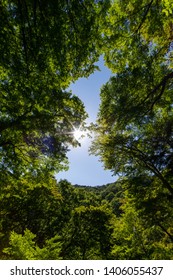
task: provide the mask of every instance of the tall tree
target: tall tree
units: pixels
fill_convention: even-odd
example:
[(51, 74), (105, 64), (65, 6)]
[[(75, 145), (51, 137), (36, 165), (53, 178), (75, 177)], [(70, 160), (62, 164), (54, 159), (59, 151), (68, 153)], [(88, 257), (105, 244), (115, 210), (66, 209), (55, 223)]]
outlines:
[[(101, 89), (101, 101), (100, 110), (98, 116), (98, 135), (94, 146), (95, 152), (99, 154), (107, 167), (111, 169), (116, 173), (122, 173), (134, 175), (141, 172), (149, 173), (158, 177), (167, 191), (173, 196), (172, 179), (172, 149), (173, 145), (172, 138), (172, 120), (173, 116), (172, 105), (173, 101), (172, 96), (172, 81), (173, 77), (171, 52), (172, 54), (172, 40), (170, 27), (172, 20), (170, 13), (171, 2), (167, 13), (168, 6), (165, 1), (152, 1), (144, 3), (137, 3), (140, 1), (114, 1), (110, 9), (108, 15), (107, 26), (110, 33), (105, 31), (103, 38), (108, 42), (105, 48), (105, 57), (114, 54), (107, 63), (112, 70), (116, 72), (114, 77)], [(163, 21), (163, 16), (166, 12), (166, 22)], [(112, 30), (112, 25), (119, 18), (119, 19)]]
[(98, 24), (101, 20), (109, 1), (96, 1), (91, 0), (79, 1), (40, 1), (36, 0), (30, 1), (22, 1), (0, 1), (1, 18), (0, 29), (0, 53), (3, 54), (0, 58), (0, 146), (0, 165), (2, 171), (18, 176), (23, 173), (26, 169), (35, 172), (40, 168), (48, 171), (61, 170), (67, 162), (65, 155), (70, 144), (75, 145), (73, 134), (74, 127), (78, 127), (84, 120), (86, 116), (82, 102), (75, 96), (65, 90), (70, 83), (82, 76), (87, 76), (95, 70), (94, 62), (98, 60), (99, 53), (96, 48), (99, 42), (100, 38), (98, 31)]
[[(98, 136), (96, 137), (95, 148), (95, 152), (99, 154), (105, 163), (106, 167), (111, 169), (116, 173), (132, 175), (133, 176), (142, 172), (153, 174), (159, 178), (166, 189), (173, 195), (173, 190), (171, 186), (172, 180), (172, 149), (173, 145), (172, 140), (172, 120), (173, 116), (172, 107), (172, 90), (171, 85), (165, 90), (165, 94), (152, 110), (146, 111), (146, 106), (142, 106), (142, 100), (144, 95), (147, 94), (145, 86), (142, 82), (143, 76), (139, 71), (135, 76), (128, 68), (125, 73), (120, 74), (110, 80), (102, 89), (101, 95), (102, 103), (100, 109), (98, 120)], [(136, 83), (137, 87), (133, 87)]]
[(172, 1), (152, 1), (114, 1), (108, 13), (106, 29), (103, 32), (103, 40), (105, 40), (105, 46), (104, 51), (107, 64), (115, 74), (101, 89), (101, 103), (97, 121), (95, 141), (92, 150), (95, 154), (99, 155), (104, 163), (106, 168), (111, 169), (115, 174), (124, 175), (130, 180), (128, 185), (129, 191), (129, 195), (133, 196), (137, 208), (145, 212), (152, 225), (158, 225), (167, 235), (172, 243), (172, 224), (170, 219), (164, 217), (169, 216), (172, 218), (171, 202), (173, 197), (173, 152), (173, 111), (172, 107), (173, 101), (173, 90), (172, 83), (173, 79), (172, 64)]

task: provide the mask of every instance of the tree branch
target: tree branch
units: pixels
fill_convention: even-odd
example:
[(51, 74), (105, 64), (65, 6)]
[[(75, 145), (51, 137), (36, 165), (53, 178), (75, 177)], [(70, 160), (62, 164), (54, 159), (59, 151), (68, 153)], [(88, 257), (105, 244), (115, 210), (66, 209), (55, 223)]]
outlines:
[(168, 81), (169, 80), (173, 78), (173, 72), (172, 72), (168, 74), (164, 77), (163, 78), (159, 84), (155, 86), (155, 88), (150, 92), (149, 92), (145, 98), (139, 105), (140, 105), (144, 106), (143, 105), (152, 95), (154, 98), (155, 93), (161, 88), (161, 91), (160, 92), (155, 98), (151, 105), (151, 107), (144, 113), (146, 114), (151, 111), (152, 111), (153, 108), (157, 101), (159, 101), (162, 96), (164, 93), (166, 86), (166, 85)]
[(163, 226), (159, 223), (156, 224), (168, 235), (172, 242), (173, 242), (173, 237)]
[(126, 149), (130, 152), (128, 153), (132, 155), (139, 160), (139, 165), (142, 161), (148, 169), (149, 170), (155, 174), (155, 176), (159, 178), (163, 184), (163, 186), (167, 188), (171, 195), (172, 197), (173, 195), (173, 188), (171, 186), (161, 173), (155, 166), (155, 165), (151, 163), (145, 153), (141, 151), (141, 150), (137, 148), (132, 146), (133, 147), (126, 147)]
[(148, 13), (152, 5), (153, 1), (153, 0), (148, 4), (148, 5), (143, 17), (141, 22), (138, 27), (136, 31), (136, 33), (139, 31), (146, 19)]

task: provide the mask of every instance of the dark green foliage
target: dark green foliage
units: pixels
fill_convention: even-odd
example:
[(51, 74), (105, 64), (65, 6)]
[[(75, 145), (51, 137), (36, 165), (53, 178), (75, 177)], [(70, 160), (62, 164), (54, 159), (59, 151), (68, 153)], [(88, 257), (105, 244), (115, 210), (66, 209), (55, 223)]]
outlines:
[(98, 207), (90, 205), (89, 207), (84, 206), (76, 207), (72, 212), (71, 218), (69, 222), (65, 228), (64, 235), (64, 242), (63, 247), (64, 251), (62, 255), (64, 259), (109, 259), (111, 254), (111, 246), (112, 248), (111, 240), (111, 236), (113, 229), (111, 222), (112, 213), (107, 207), (103, 206), (98, 206)]
[[(59, 252), (58, 258), (68, 259), (73, 258), (73, 259), (96, 258), (107, 258), (111, 252), (111, 238), (112, 229), (111, 220), (113, 215), (107, 204), (101, 205), (101, 197), (82, 188), (76, 188), (66, 181), (62, 181), (58, 184), (54, 181), (50, 180), (50, 187), (41, 184), (28, 186), (26, 181), (21, 182), (19, 186), (10, 186), (2, 193), (0, 206), (1, 220), (1, 230), (2, 234), (1, 241), (1, 254), (2, 258), (6, 258), (6, 253), (13, 258), (29, 258), (30, 255), (23, 255), (22, 251), (17, 255), (18, 250), (25, 250), (19, 247), (20, 245), (26, 247), (32, 242), (32, 248), (37, 251), (41, 249), (46, 250), (47, 242), (53, 242), (51, 246), (54, 244), (56, 250), (56, 241)], [(31, 258), (43, 258), (43, 253), (34, 252)], [(25, 236), (26, 229), (33, 234)], [(9, 240), (9, 250), (4, 250), (8, 245)], [(19, 240), (16, 246), (15, 244), (16, 240)], [(58, 234), (58, 241), (55, 240)], [(50, 259), (53, 255), (49, 254)], [(48, 255), (47, 250), (45, 254)]]
[[(97, 1), (89, 0), (53, 1), (28, 0), (10, 1), (0, 1), (0, 155), (0, 259), (42, 260), (47, 259), (127, 259), (173, 259), (173, 99), (173, 63), (172, 59), (173, 47), (173, 5), (171, 0), (157, 1), (153, 0)], [(85, 127), (86, 114), (84, 105), (79, 98), (67, 90), (68, 86), (80, 77), (87, 77), (97, 68), (94, 64), (98, 59), (101, 53), (104, 57), (106, 64), (114, 74), (101, 90), (101, 102), (96, 125), (93, 125), (96, 135), (91, 151), (100, 157), (106, 168), (121, 176), (117, 182), (99, 187), (73, 186), (67, 181), (56, 182), (53, 176), (56, 171), (67, 168), (66, 154), (70, 147), (80, 144), (74, 139), (73, 131), (80, 126)]]
[(106, 7), (109, 6), (109, 1), (99, 1), (96, 4), (93, 0), (79, 1), (29, 1), (0, 1), (1, 20), (0, 27), (0, 121), (0, 170), (8, 174), (14, 174), (18, 177), (26, 171), (35, 172), (41, 171), (50, 173), (67, 167), (67, 161), (66, 154), (70, 146), (78, 145), (73, 136), (74, 129), (80, 125), (84, 125), (84, 121), (86, 117), (84, 106), (79, 98), (66, 90), (71, 82), (75, 81), (80, 77), (87, 76), (96, 69), (94, 63), (98, 60), (99, 54), (97, 47), (101, 37), (98, 31), (98, 25), (102, 17), (106, 11)]
[[(147, 197), (147, 193), (143, 196), (139, 197), (137, 192), (135, 197), (131, 193), (136, 183), (138, 187), (144, 185), (144, 177), (133, 182), (127, 179), (121, 180), (113, 184), (108, 185), (95, 188), (81, 187), (75, 187), (65, 180), (57, 183), (51, 179), (49, 188), (43, 185), (27, 186), (26, 180), (17, 187), (14, 186), (4, 191), (1, 197), (0, 211), (1, 215), (1, 254), (1, 259), (172, 259), (172, 238), (173, 234), (172, 221), (172, 204), (168, 205), (167, 199), (163, 197), (159, 199), (151, 196)], [(140, 189), (136, 189), (140, 194)]]
[[(121, 203), (125, 201), (123, 211), (116, 222), (123, 227), (115, 230), (115, 247), (113, 251), (115, 258), (133, 259), (138, 258), (172, 258), (173, 226), (172, 220), (173, 216), (172, 204), (173, 198), (173, 122), (173, 84), (172, 43), (173, 37), (172, 5), (171, 1), (118, 1), (113, 2), (108, 12), (106, 24), (102, 31), (105, 44), (103, 50), (107, 64), (114, 74), (110, 79), (101, 89), (101, 102), (96, 125), (94, 127), (96, 137), (90, 152), (100, 157), (106, 168), (121, 176), (120, 183), (123, 190), (121, 199)], [(111, 202), (113, 197), (113, 191), (106, 197)], [(136, 220), (130, 218), (133, 212), (136, 216)], [(129, 200), (134, 207), (129, 209)]]

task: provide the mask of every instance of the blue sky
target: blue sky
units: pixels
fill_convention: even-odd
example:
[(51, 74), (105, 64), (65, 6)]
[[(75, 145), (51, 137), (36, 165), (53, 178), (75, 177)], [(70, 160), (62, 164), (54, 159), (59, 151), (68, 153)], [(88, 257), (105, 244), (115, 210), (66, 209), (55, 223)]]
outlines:
[[(103, 163), (100, 162), (98, 157), (93, 156), (88, 154), (88, 149), (90, 145), (90, 139), (86, 138), (81, 141), (81, 147), (76, 148), (72, 148), (70, 152), (69, 151), (67, 155), (70, 163), (68, 171), (61, 172), (55, 177), (59, 180), (62, 179), (66, 179), (73, 184), (93, 186), (101, 185), (113, 182), (115, 182), (116, 178), (112, 176), (111, 172), (103, 169)], [(99, 95), (101, 86), (110, 79), (111, 73), (109, 69), (105, 67), (102, 58), (98, 63), (99, 67), (101, 71), (96, 71), (88, 78), (82, 78), (70, 86), (70, 88), (74, 94), (76, 94), (82, 100), (84, 104), (89, 117), (87, 121), (90, 122), (95, 122), (97, 116), (100, 100)]]

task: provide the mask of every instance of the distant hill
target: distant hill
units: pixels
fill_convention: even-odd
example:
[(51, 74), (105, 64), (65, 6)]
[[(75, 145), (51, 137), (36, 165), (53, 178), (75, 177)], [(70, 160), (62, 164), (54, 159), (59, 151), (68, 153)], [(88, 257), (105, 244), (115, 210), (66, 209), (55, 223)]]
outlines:
[(82, 189), (86, 191), (87, 192), (92, 192), (99, 196), (102, 199), (100, 200), (104, 200), (108, 201), (113, 209), (114, 213), (116, 213), (116, 215), (120, 215), (121, 213), (120, 207), (121, 205), (121, 200), (123, 197), (123, 193), (122, 188), (120, 182), (113, 182), (115, 183), (110, 183), (105, 185), (97, 186), (88, 186), (75, 184), (74, 187), (78, 189)]

